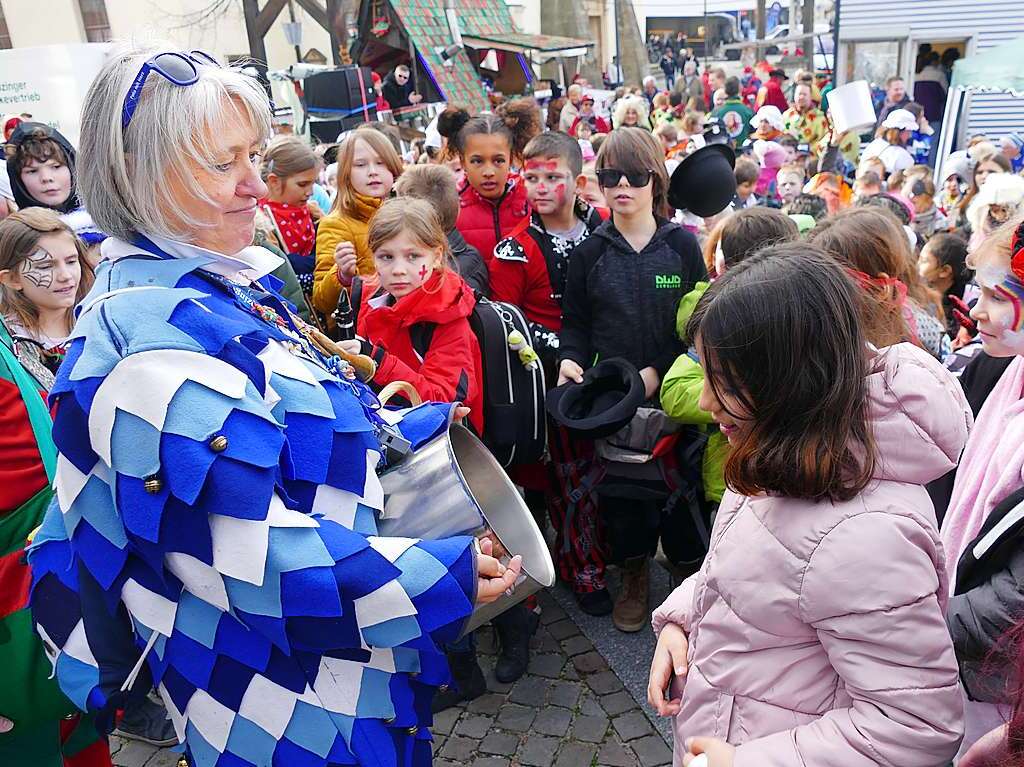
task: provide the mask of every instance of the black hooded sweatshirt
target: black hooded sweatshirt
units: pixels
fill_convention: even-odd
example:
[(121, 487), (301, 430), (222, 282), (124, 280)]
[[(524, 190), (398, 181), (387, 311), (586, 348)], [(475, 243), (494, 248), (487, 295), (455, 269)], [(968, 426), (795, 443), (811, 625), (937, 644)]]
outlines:
[[(29, 207), (41, 207), (50, 208), (61, 214), (69, 213), (80, 207), (76, 192), (76, 152), (68, 140), (58, 131), (44, 124), (35, 122), (22, 122), (13, 132), (7, 144), (7, 169), (15, 201), (20, 210)], [(20, 170), (15, 167), (13, 146), (18, 146), (28, 138), (44, 138), (52, 140), (59, 145), (64, 152), (71, 175), (71, 195), (59, 206), (48, 205), (32, 197), (25, 187), (20, 177)]]

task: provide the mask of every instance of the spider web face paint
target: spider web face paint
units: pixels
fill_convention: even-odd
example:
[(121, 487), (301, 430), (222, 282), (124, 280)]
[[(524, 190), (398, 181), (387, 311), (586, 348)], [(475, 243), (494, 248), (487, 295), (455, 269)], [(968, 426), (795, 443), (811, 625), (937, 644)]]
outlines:
[(49, 289), (53, 282), (53, 259), (50, 253), (41, 248), (27, 257), (22, 263), (20, 270), (22, 277), (38, 288)]

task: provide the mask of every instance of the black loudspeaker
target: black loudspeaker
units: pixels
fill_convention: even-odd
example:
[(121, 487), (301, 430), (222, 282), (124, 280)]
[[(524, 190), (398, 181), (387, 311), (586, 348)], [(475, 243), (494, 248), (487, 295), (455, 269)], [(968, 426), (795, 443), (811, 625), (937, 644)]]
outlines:
[(310, 114), (323, 116), (334, 115), (342, 117), (358, 114), (362, 117), (365, 107), (370, 119), (375, 119), (376, 111), (376, 95), (373, 88), (371, 70), (367, 67), (348, 67), (318, 73), (304, 79), (303, 86), (306, 108)]
[[(340, 133), (353, 130), (364, 123), (362, 111), (351, 116), (338, 119), (311, 119), (308, 124), (311, 136), (320, 143), (334, 143)], [(371, 112), (370, 121), (376, 122), (375, 114)]]

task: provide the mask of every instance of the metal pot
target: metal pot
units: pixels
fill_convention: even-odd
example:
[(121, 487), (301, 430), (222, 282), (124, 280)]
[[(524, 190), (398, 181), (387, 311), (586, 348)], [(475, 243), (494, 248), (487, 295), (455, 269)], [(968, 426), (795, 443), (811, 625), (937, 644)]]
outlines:
[(468, 633), (542, 588), (551, 587), (554, 582), (554, 567), (548, 547), (528, 507), (500, 465), (478, 438), (460, 424), (451, 424), (448, 430), (383, 474), (380, 479), (385, 493), (383, 510), (378, 517), (379, 535), (431, 539), (462, 535), (480, 535), (489, 528), (511, 556), (519, 554), (523, 557), (522, 572), (512, 592), (487, 605), (477, 606), (463, 631)]

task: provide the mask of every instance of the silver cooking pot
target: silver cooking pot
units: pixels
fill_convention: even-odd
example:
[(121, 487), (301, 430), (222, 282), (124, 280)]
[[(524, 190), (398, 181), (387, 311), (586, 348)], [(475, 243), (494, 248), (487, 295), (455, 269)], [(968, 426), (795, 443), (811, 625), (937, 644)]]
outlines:
[(481, 535), (489, 528), (510, 556), (523, 555), (522, 571), (514, 590), (488, 605), (477, 606), (466, 625), (464, 634), (480, 626), (539, 590), (554, 585), (554, 567), (548, 547), (528, 507), (500, 465), (479, 439), (460, 424), (451, 424), (448, 430), (420, 449), (406, 456), (401, 462), (380, 476), (385, 495), (383, 509), (378, 518), (378, 533), (383, 536), (435, 539), (459, 535)]

